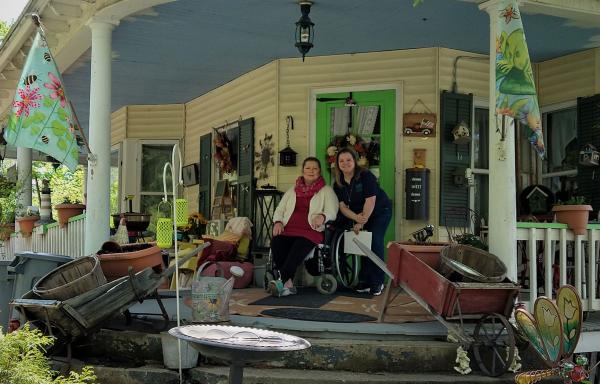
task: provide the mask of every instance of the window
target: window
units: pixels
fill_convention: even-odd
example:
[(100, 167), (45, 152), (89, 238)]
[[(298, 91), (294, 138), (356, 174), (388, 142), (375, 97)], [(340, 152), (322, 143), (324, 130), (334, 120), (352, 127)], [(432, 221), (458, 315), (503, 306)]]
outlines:
[(473, 174), (475, 184), (471, 191), (470, 202), (471, 200), (471, 208), (481, 216), (487, 224), (489, 216), (488, 213), (489, 188), (488, 190), (489, 178), (489, 113), (487, 108), (483, 108), (475, 107), (474, 111), (472, 135), (472, 146), (471, 167)]
[(569, 190), (571, 193), (576, 186), (574, 179), (577, 174), (578, 155), (577, 132), (577, 114), (575, 106), (544, 113), (542, 117), (543, 121), (546, 150), (547, 155), (542, 167), (542, 183), (548, 187), (555, 193), (562, 191)]
[[(139, 155), (140, 173), (140, 213), (153, 213), (164, 195), (163, 178), (163, 170), (166, 163), (171, 161), (174, 142), (169, 143), (142, 141)], [(171, 168), (169, 167), (166, 174), (167, 188), (167, 195), (172, 197)], [(173, 165), (174, 170), (179, 165)]]

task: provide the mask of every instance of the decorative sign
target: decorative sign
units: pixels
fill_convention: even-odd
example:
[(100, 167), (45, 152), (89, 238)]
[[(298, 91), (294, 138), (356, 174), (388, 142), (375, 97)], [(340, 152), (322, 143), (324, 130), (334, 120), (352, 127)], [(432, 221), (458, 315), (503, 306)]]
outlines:
[(429, 169), (423, 168), (414, 168), (410, 169), (406, 169), (406, 186), (405, 190), (406, 194), (406, 219), (420, 219), (424, 220), (428, 219), (428, 191)]
[(182, 169), (183, 185), (186, 187), (192, 186), (198, 184), (198, 165), (199, 164), (195, 163), (183, 167)]
[(403, 121), (403, 131), (405, 136), (435, 136), (436, 115), (432, 113), (405, 113)]

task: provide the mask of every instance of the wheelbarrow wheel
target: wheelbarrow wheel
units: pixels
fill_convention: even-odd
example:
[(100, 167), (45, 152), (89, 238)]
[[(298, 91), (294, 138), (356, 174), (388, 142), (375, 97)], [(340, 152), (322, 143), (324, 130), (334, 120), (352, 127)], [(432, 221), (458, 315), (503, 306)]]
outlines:
[(515, 355), (515, 337), (513, 328), (504, 316), (499, 314), (494, 313), (485, 315), (476, 325), (473, 336), (474, 340), (472, 347), (476, 362), (481, 370), (489, 376), (496, 377), (505, 373), (512, 363)]
[(330, 274), (326, 274), (316, 277), (316, 287), (319, 292), (326, 295), (334, 293), (337, 289), (337, 282), (334, 276)]

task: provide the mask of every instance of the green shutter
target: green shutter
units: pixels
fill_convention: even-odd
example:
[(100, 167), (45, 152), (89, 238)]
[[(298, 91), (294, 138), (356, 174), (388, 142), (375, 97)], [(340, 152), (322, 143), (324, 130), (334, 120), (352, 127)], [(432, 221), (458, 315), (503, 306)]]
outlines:
[[(593, 145), (597, 148), (600, 148), (600, 93), (595, 96), (578, 98), (577, 103), (577, 140), (578, 148), (588, 143)], [(586, 197), (589, 203), (593, 206), (594, 212), (591, 217), (596, 217), (600, 208), (600, 169), (597, 167), (578, 165), (577, 183), (578, 187), (578, 194)]]
[(238, 216), (252, 218), (253, 211), (252, 209), (254, 189), (254, 176), (253, 172), (254, 166), (254, 118), (244, 120), (240, 121), (238, 128), (239, 132), (238, 137), (238, 145), (237, 168), (238, 179), (237, 190), (237, 202)]
[(199, 171), (199, 211), (204, 217), (209, 218), (211, 217), (211, 175), (212, 153), (212, 134), (207, 134), (200, 137), (200, 148)]
[(454, 144), (452, 130), (459, 122), (464, 121), (470, 126), (472, 121), (473, 101), (473, 94), (460, 94), (443, 91), (441, 97), (440, 144), (440, 225), (464, 226), (468, 223), (462, 222), (463, 218), (456, 215), (446, 216), (446, 213), (458, 208), (469, 208), (469, 189), (465, 186), (458, 186), (454, 183), (453, 174), (456, 170), (470, 167), (470, 144)]

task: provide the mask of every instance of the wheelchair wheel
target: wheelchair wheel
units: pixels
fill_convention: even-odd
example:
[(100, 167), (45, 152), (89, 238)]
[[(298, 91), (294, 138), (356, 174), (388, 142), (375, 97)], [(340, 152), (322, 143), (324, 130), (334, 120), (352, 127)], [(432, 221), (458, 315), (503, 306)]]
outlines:
[(357, 284), (359, 271), (359, 255), (351, 254), (347, 254), (343, 252), (344, 244), (343, 240), (344, 238), (344, 232), (339, 232), (334, 236), (332, 248), (332, 261), (335, 268), (335, 272), (340, 283), (347, 288), (351, 288)]
[(337, 281), (333, 275), (329, 274), (324, 274), (317, 277), (315, 281), (317, 290), (322, 294), (330, 294), (334, 293), (337, 289)]

